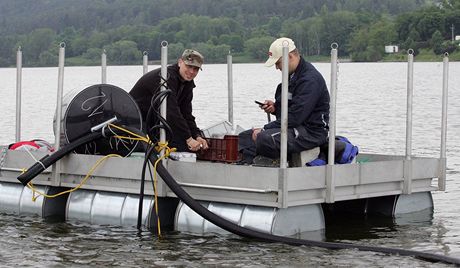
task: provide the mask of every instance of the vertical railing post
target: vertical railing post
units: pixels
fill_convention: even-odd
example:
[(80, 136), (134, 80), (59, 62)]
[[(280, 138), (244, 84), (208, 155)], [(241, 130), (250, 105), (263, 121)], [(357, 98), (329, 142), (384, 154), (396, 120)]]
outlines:
[(232, 60), (232, 56), (229, 50), (229, 54), (227, 56), (227, 63), (228, 83), (228, 120), (232, 127), (232, 135), (235, 131), (234, 121), (233, 112), (233, 79)]
[[(166, 41), (162, 41), (161, 46), (161, 77), (160, 79), (161, 91), (165, 91), (167, 87), (164, 85), (166, 85), (167, 73), (168, 51), (168, 42)], [(166, 119), (167, 114), (167, 98), (165, 98), (161, 104), (160, 111), (161, 116)], [(161, 143), (165, 143), (166, 139), (166, 133), (163, 127), (160, 130), (160, 141)], [(165, 154), (164, 153), (164, 149), (160, 154), (161, 155)]]
[(106, 84), (107, 82), (107, 61), (106, 50), (104, 49), (101, 55), (101, 82), (102, 84)]
[(413, 99), (413, 68), (414, 52), (411, 48), (408, 51), (408, 58), (407, 81), (407, 105), (406, 128), (406, 150), (404, 164), (404, 173), (403, 194), (410, 194), (412, 191), (412, 121)]
[[(168, 41), (161, 41), (161, 71), (160, 69), (161, 76), (160, 81), (161, 89), (159, 90), (163, 91), (167, 90), (167, 80), (168, 74), (167, 76), (168, 53)], [(167, 117), (167, 96), (161, 104), (160, 111), (161, 116), (166, 119)], [(163, 182), (159, 181), (157, 185), (157, 191), (160, 196), (166, 196), (166, 188)], [(166, 141), (166, 133), (164, 128), (160, 128), (160, 143), (164, 144)], [(160, 153), (160, 156), (163, 156), (165, 152), (164, 148)], [(163, 164), (166, 165), (166, 160), (163, 160)]]
[(442, 88), (442, 108), (441, 131), (441, 139), (440, 162), (440, 173), (438, 179), (438, 186), (439, 190), (444, 191), (446, 190), (446, 164), (447, 159), (446, 154), (447, 130), (447, 117), (448, 95), (448, 84), (449, 62), (448, 53), (445, 53), (443, 60), (443, 79)]
[[(56, 105), (55, 136), (55, 150), (59, 150), (60, 146), (61, 131), (62, 109), (63, 86), (64, 80), (64, 75), (65, 53), (65, 43), (61, 42), (59, 48), (58, 78), (57, 97)], [(52, 173), (53, 171), (53, 186), (60, 186), (60, 161), (53, 164)]]
[(279, 181), (280, 201), (279, 199), (280, 204), (283, 208), (287, 207), (288, 196), (287, 167), (287, 141), (288, 119), (288, 100), (289, 66), (289, 45), (288, 41), (284, 41), (282, 49), (282, 79), (281, 102), (281, 129), (280, 152), (280, 159), (279, 178), (278, 183)]
[[(167, 76), (167, 64), (168, 41), (161, 41), (161, 50), (160, 87), (160, 91), (165, 91), (167, 88), (166, 82)], [(142, 225), (143, 206), (143, 202), (144, 184), (146, 183), (141, 181), (139, 200), (138, 207), (138, 211), (137, 228), (140, 229)], [(162, 180), (158, 180), (157, 182), (154, 182), (154, 189), (155, 195), (154, 204), (157, 209), (158, 204), (156, 197), (159, 196), (166, 196), (166, 186)], [(161, 104), (160, 109), (160, 113), (162, 117), (166, 119), (167, 103), (167, 98), (164, 98)], [(164, 144), (166, 141), (166, 133), (164, 128), (160, 128), (160, 143)], [(145, 68), (146, 56), (144, 52), (144, 74), (148, 70)], [(166, 150), (162, 149), (160, 152), (160, 157), (164, 156)], [(163, 163), (166, 167), (167, 163), (164, 158)], [(159, 228), (160, 225), (159, 220), (157, 223)]]
[(19, 45), (17, 52), (17, 57), (16, 66), (17, 70), (16, 83), (16, 126), (15, 141), (18, 142), (21, 140), (21, 114), (22, 92), (22, 53), (21, 48)]
[(287, 168), (287, 140), (288, 118), (288, 94), (289, 72), (289, 48), (286, 40), (283, 44), (282, 65), (282, 81), (281, 104), (281, 130), (280, 153), (280, 168)]
[(330, 93), (330, 109), (329, 122), (328, 161), (326, 168), (326, 202), (331, 203), (335, 202), (335, 171), (334, 167), (335, 159), (335, 144), (336, 122), (336, 102), (337, 94), (338, 64), (337, 66), (338, 58), (338, 44), (334, 42), (331, 46), (331, 70)]
[(143, 53), (143, 74), (147, 73), (148, 71), (148, 53), (149, 52), (145, 51)]

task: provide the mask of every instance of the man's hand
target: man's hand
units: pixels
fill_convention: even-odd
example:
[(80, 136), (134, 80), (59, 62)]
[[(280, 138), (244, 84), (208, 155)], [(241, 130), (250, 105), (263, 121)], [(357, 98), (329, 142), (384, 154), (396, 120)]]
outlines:
[(256, 141), (257, 137), (257, 135), (263, 130), (260, 128), (254, 128), (252, 134), (252, 138), (254, 142)]
[(188, 147), (191, 151), (195, 151), (195, 152), (201, 149), (202, 145), (201, 143), (191, 137), (190, 138), (186, 140), (187, 145)]
[(201, 137), (197, 137), (196, 140), (197, 141), (201, 144), (201, 149), (206, 150), (209, 148), (207, 143), (206, 139), (205, 139)]
[(274, 113), (275, 111), (275, 106), (273, 101), (269, 100), (265, 100), (264, 104), (259, 107), (264, 110), (267, 113)]

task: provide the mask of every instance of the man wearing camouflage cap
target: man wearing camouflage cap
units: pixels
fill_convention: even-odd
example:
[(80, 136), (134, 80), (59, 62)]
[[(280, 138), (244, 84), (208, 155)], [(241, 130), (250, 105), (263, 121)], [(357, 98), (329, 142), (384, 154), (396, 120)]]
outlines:
[[(168, 75), (167, 80), (167, 88), (172, 91), (167, 100), (167, 116), (166, 120), (172, 131), (172, 137), (169, 138), (169, 146), (177, 148), (178, 151), (197, 151), (201, 149), (207, 149), (208, 145), (205, 139), (200, 136), (201, 130), (196, 126), (195, 118), (192, 114), (192, 108), (193, 90), (195, 87), (194, 79), (200, 71), (205, 58), (198, 51), (191, 49), (186, 49), (176, 64), (167, 67), (167, 71)], [(161, 67), (143, 75), (137, 82), (129, 93), (135, 100), (139, 106), (144, 120), (146, 120), (151, 103), (152, 98), (160, 91), (161, 75)]]

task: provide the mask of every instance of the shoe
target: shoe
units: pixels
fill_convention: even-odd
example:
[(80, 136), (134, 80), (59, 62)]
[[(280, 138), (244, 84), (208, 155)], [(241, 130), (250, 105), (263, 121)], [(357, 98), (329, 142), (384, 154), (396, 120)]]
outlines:
[(267, 157), (261, 155), (257, 155), (253, 160), (253, 164), (254, 166), (271, 167), (279, 167), (280, 165), (280, 160)]
[(235, 162), (234, 163), (234, 164), (239, 165), (251, 165), (253, 162), (253, 156), (247, 155), (243, 153), (244, 154), (240, 154), (241, 158), (241, 159)]
[(238, 165), (246, 165), (247, 166), (251, 164), (249, 163), (242, 159), (243, 160), (239, 160), (233, 163), (233, 164)]

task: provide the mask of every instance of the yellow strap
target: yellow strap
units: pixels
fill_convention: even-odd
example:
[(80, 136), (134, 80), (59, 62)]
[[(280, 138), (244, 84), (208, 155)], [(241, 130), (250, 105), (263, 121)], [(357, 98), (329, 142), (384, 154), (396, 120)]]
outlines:
[(33, 195), (32, 196), (32, 201), (36, 202), (36, 200), (39, 196), (43, 196), (46, 198), (54, 198), (64, 194), (70, 193), (75, 191), (82, 187), (91, 176), (97, 167), (110, 157), (122, 157), (122, 156), (115, 154), (110, 154), (103, 157), (96, 162), (91, 168), (88, 172), (84, 179), (75, 187), (71, 189), (52, 195), (48, 195), (35, 189), (31, 181), (27, 185), (32, 191)]
[[(96, 162), (88, 172), (84, 179), (80, 183), (80, 184), (73, 188), (53, 195), (48, 195), (39, 191), (35, 189), (34, 185), (30, 181), (27, 185), (32, 191), (32, 201), (36, 201), (39, 196), (43, 196), (46, 198), (52, 198), (75, 191), (82, 187), (91, 176), (95, 170), (102, 162), (111, 157), (121, 157), (120, 155), (114, 154), (110, 154), (103, 157)], [(155, 161), (154, 166), (154, 197), (155, 211), (157, 216), (158, 236), (161, 237), (161, 228), (158, 205), (157, 180), (157, 173), (156, 171), (158, 163), (170, 155), (170, 153), (176, 151), (176, 148), (171, 148), (168, 146), (168, 142), (162, 143), (158, 142), (155, 148), (157, 152), (164, 150), (164, 154)], [(147, 136), (144, 137), (134, 133), (126, 129), (113, 124), (109, 124), (109, 126), (125, 132), (132, 136), (127, 136), (115, 135), (114, 137), (122, 139), (135, 140), (146, 142), (148, 144), (152, 144), (150, 138)], [(23, 169), (22, 174), (27, 170)]]

